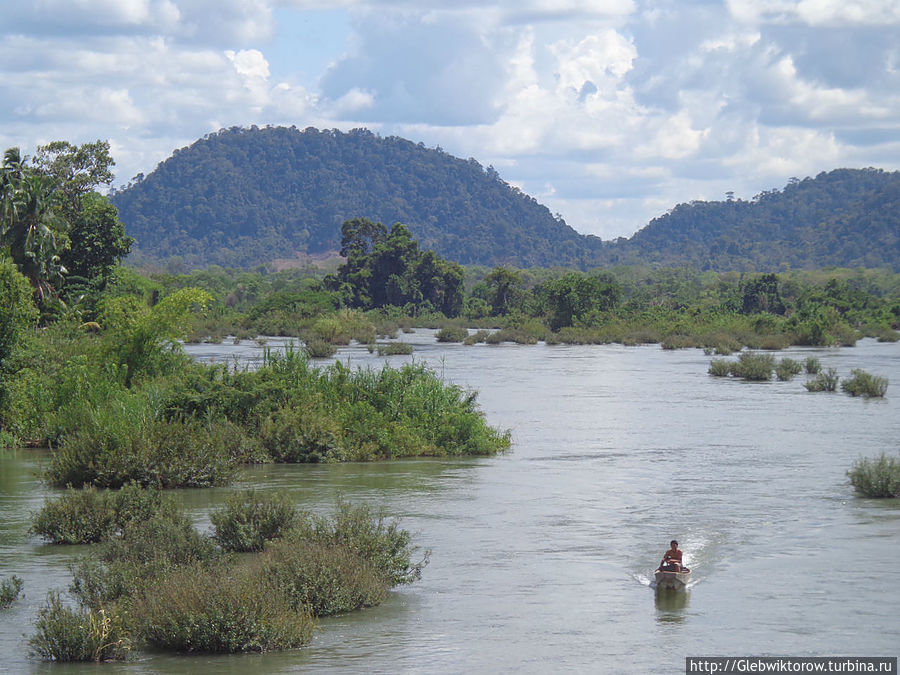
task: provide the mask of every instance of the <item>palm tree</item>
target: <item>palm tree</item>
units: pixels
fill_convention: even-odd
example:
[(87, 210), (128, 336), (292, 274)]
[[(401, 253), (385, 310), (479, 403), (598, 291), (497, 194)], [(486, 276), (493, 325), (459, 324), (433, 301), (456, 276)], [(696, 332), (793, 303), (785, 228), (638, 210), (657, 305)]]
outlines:
[(56, 202), (57, 198), (55, 183), (50, 177), (30, 170), (16, 147), (6, 151), (0, 175), (0, 245), (7, 247), (12, 258), (24, 276), (29, 279), (40, 302), (55, 294), (55, 284), (62, 280), (66, 270), (60, 263), (59, 254), (67, 244), (66, 223), (59, 213)]

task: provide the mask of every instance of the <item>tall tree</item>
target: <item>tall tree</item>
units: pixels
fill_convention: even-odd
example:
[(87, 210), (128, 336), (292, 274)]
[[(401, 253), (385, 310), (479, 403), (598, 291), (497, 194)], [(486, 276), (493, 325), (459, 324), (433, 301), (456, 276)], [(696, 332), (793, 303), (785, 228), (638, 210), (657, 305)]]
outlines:
[(59, 200), (55, 180), (27, 166), (27, 158), (23, 158), (17, 148), (11, 148), (5, 152), (3, 167), (0, 171), (0, 202), (3, 221), (0, 225), (0, 244), (6, 247), (12, 259), (32, 285), (38, 300), (42, 302), (54, 294), (66, 271), (60, 260), (60, 253), (68, 246), (67, 225), (58, 208)]
[(99, 140), (93, 143), (86, 143), (79, 146), (65, 141), (55, 141), (43, 146), (38, 147), (34, 160), (35, 169), (55, 180), (62, 195), (66, 209), (74, 212), (79, 210), (81, 197), (101, 186), (111, 185), (114, 177), (111, 168), (115, 163), (110, 154), (110, 142)]
[(463, 273), (459, 266), (444, 260), (432, 251), (421, 251), (407, 227), (398, 222), (388, 231), (384, 225), (363, 218), (346, 221), (342, 226), (342, 253), (348, 258), (335, 275), (327, 276), (325, 282), (329, 290), (339, 291), (350, 306), (367, 309), (391, 305), (401, 307), (410, 305), (416, 308), (435, 309), (449, 316), (456, 316), (462, 308), (463, 294)]

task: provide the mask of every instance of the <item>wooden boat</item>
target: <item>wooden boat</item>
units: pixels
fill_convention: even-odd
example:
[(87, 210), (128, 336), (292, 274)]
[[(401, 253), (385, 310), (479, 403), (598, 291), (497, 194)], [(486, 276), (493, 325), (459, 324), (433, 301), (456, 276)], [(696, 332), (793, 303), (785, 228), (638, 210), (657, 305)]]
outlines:
[(664, 571), (657, 569), (655, 573), (656, 588), (672, 589), (679, 590), (685, 589), (690, 579), (691, 570), (687, 568), (683, 568), (679, 571)]

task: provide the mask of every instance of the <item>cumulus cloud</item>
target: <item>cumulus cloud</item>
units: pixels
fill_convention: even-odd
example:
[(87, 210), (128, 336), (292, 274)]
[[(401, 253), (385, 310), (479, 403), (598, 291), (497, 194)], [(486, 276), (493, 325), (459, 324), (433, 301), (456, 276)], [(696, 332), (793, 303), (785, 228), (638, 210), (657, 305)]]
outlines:
[[(803, 176), (843, 165), (897, 168), (900, 148), (900, 47), (896, 39), (900, 7), (894, 0), (510, 0), (260, 0), (35, 0), (6, 6), (0, 37), (0, 144), (30, 147), (61, 137), (77, 142), (110, 138), (122, 181), (140, 171), (147, 173), (173, 150), (225, 125), (276, 124), (346, 128), (365, 126), (384, 134), (398, 134), (498, 168), (502, 176), (562, 214), (577, 229), (607, 237), (630, 233), (681, 200), (722, 198), (727, 190), (745, 198), (784, 184), (789, 176)], [(278, 31), (287, 12), (308, 36), (320, 22), (339, 21), (315, 47), (331, 51), (317, 59), (321, 72), (299, 73), (306, 65), (290, 58), (291, 41)]]

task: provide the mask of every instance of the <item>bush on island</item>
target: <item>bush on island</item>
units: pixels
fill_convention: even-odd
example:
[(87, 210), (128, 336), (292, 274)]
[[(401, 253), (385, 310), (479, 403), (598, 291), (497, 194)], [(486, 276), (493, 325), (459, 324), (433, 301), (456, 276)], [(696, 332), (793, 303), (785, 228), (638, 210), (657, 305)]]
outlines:
[(884, 397), (888, 386), (888, 380), (883, 377), (873, 375), (861, 369), (852, 369), (850, 378), (844, 378), (841, 384), (842, 390), (854, 397), (859, 396), (866, 398), (875, 397)]
[(36, 632), (29, 640), (29, 646), (32, 654), (44, 661), (67, 662), (97, 662), (126, 660), (131, 650), (131, 640), (122, 616), (113, 610), (102, 609), (73, 609), (63, 605), (58, 593), (50, 592), (45, 604), (39, 611), (35, 626)]
[(296, 508), (286, 493), (281, 492), (267, 494), (251, 489), (233, 493), (227, 496), (223, 507), (212, 512), (210, 518), (214, 531), (213, 538), (223, 550), (238, 552), (262, 551), (268, 541), (281, 538), (293, 525), (297, 516)]
[(164, 501), (160, 492), (154, 489), (146, 489), (133, 482), (127, 484), (117, 491), (99, 490), (89, 485), (81, 489), (69, 488), (58, 498), (46, 501), (41, 510), (33, 515), (30, 531), (53, 543), (62, 544), (84, 544), (100, 542), (109, 538), (135, 520), (143, 521), (165, 509), (173, 509), (171, 501)]
[(814, 378), (804, 383), (804, 387), (811, 392), (832, 392), (836, 391), (839, 379), (836, 369), (832, 368), (828, 368), (825, 372), (818, 372)]
[(18, 576), (14, 575), (0, 582), (0, 609), (4, 609), (13, 603), (19, 596), (23, 587), (24, 583)]
[(863, 458), (856, 461), (848, 473), (851, 483), (858, 492), (867, 497), (878, 498), (893, 498), (900, 497), (900, 458), (890, 457), (883, 453), (875, 459)]

